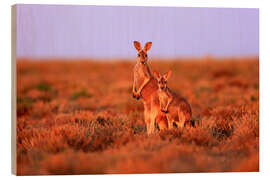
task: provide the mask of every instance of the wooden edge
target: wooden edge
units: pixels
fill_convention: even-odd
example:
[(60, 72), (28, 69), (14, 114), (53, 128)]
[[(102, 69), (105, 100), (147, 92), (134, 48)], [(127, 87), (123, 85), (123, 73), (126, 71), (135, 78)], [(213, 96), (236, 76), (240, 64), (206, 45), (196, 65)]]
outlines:
[(11, 92), (12, 90), (11, 95), (11, 173), (15, 175), (17, 174), (16, 163), (16, 117), (16, 92), (16, 16), (17, 14), (16, 9), (16, 5), (12, 5), (11, 8), (11, 69)]

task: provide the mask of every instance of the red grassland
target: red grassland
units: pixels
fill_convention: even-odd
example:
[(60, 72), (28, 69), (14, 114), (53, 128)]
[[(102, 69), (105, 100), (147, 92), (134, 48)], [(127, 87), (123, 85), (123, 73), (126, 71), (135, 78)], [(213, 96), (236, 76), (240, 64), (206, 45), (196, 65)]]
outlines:
[(143, 106), (141, 102), (132, 98), (132, 71), (135, 61), (112, 61), (104, 62), (79, 60), (71, 61), (52, 60), (48, 61), (32, 61), (28, 59), (17, 60), (17, 175), (61, 174), (143, 173), (212, 172), (245, 171), (259, 171), (259, 58), (245, 58), (239, 59), (215, 60), (209, 59), (189, 61), (184, 59), (167, 61), (157, 60), (150, 60), (149, 64), (152, 69), (163, 73), (171, 68), (173, 72), (168, 84), (171, 89), (180, 93), (187, 98), (191, 105), (193, 112), (193, 120), (196, 124), (196, 128), (160, 132), (149, 137), (147, 136), (143, 116)]

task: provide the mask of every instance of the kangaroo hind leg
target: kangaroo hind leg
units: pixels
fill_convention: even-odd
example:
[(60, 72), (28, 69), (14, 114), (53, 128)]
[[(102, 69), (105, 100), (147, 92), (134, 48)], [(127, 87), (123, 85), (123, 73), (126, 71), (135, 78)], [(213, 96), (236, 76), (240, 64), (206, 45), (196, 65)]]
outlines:
[(168, 129), (168, 123), (167, 118), (164, 114), (160, 112), (157, 116), (156, 119), (156, 123), (157, 123), (160, 130), (161, 131), (167, 129)]
[(185, 115), (179, 108), (178, 113), (178, 121), (175, 121), (175, 122), (177, 126), (177, 127), (182, 129), (184, 127), (186, 119)]
[(149, 136), (151, 129), (151, 123), (150, 110), (150, 106), (145, 104), (144, 109), (144, 115), (146, 126), (147, 133)]
[(167, 114), (166, 116), (168, 124), (168, 129), (173, 129), (174, 128), (173, 123), (174, 122), (173, 118), (169, 115)]

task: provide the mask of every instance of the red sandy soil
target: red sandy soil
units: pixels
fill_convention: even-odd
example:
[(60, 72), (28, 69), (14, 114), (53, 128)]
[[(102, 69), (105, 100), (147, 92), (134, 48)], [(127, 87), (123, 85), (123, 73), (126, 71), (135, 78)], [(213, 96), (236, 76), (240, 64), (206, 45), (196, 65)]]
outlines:
[(30, 59), (18, 59), (17, 65), (17, 175), (60, 174), (96, 174), (119, 173), (166, 173), (203, 172), (259, 171), (259, 58), (221, 59), (207, 59), (200, 60), (149, 60), (150, 69), (164, 73), (171, 68), (173, 72), (168, 85), (172, 90), (182, 94), (190, 102), (193, 112), (193, 119), (197, 128), (167, 130), (148, 137), (146, 132), (143, 114), (143, 103), (132, 98), (132, 84), (133, 76), (132, 71), (135, 61), (99, 61), (75, 60), (66, 61), (59, 59), (44, 61), (34, 61)]

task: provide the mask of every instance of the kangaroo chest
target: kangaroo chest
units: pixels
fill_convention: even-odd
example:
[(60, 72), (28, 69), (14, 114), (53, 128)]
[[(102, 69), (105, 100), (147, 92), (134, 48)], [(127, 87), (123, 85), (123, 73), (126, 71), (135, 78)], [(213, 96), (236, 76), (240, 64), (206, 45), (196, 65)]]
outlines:
[(168, 104), (169, 98), (167, 94), (165, 92), (161, 91), (159, 93), (159, 100), (162, 106), (164, 107)]
[(145, 65), (141, 64), (136, 64), (134, 70), (134, 76), (136, 83), (136, 88), (139, 88), (142, 84), (147, 76), (149, 77), (150, 76), (150, 72), (148, 66), (144, 64)]

